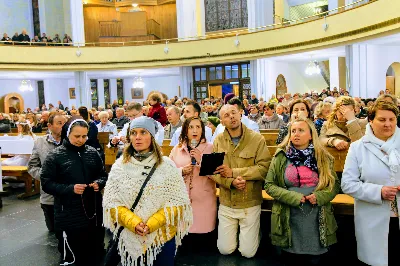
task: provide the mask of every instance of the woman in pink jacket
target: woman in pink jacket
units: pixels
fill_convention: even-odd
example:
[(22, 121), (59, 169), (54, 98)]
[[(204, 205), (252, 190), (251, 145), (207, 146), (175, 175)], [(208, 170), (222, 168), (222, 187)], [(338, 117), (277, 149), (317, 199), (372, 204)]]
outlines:
[(206, 142), (205, 133), (205, 127), (203, 122), (197, 117), (187, 118), (182, 127), (182, 131), (179, 139), (179, 143), (172, 150), (169, 157), (175, 162), (176, 166), (182, 169), (182, 175), (186, 184), (193, 211), (193, 224), (189, 232), (191, 233), (185, 239), (183, 244), (184, 248), (191, 248), (195, 251), (204, 251), (209, 247), (215, 246), (215, 243), (211, 243), (213, 239), (216, 222), (217, 209), (216, 188), (215, 182), (207, 176), (199, 176), (202, 155), (212, 153), (213, 149), (213, 145)]

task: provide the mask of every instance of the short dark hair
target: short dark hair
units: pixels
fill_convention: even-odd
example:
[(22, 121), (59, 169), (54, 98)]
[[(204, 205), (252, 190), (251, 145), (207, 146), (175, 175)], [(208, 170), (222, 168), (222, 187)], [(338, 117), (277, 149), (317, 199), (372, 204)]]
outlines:
[(399, 111), (398, 107), (394, 104), (389, 102), (381, 101), (376, 101), (372, 106), (368, 108), (368, 120), (370, 121), (374, 120), (375, 117), (378, 110), (385, 110), (392, 111), (395, 115), (397, 118), (399, 115)]
[(126, 111), (136, 110), (138, 111), (142, 111), (142, 105), (140, 103), (136, 102), (131, 102), (131, 104), (130, 102), (126, 108)]
[(63, 116), (63, 115), (57, 112), (52, 112), (48, 119), (48, 124), (49, 124), (53, 125), (55, 117), (60, 116), (64, 117)]
[(193, 107), (196, 113), (197, 111), (200, 116), (201, 111), (201, 109), (200, 105), (196, 102), (192, 100), (190, 100), (186, 102), (186, 106), (190, 105), (193, 106)]
[(82, 106), (78, 108), (78, 111), (81, 117), (83, 117), (84, 120), (87, 121), (89, 120), (89, 115), (87, 107), (83, 106)]
[(237, 105), (239, 109), (240, 110), (244, 110), (244, 106), (241, 100), (240, 99), (235, 97), (235, 98), (230, 99), (228, 102), (228, 104), (233, 105)]
[(268, 103), (264, 106), (264, 110), (266, 108), (272, 109), (270, 110), (275, 110), (275, 104), (273, 103)]

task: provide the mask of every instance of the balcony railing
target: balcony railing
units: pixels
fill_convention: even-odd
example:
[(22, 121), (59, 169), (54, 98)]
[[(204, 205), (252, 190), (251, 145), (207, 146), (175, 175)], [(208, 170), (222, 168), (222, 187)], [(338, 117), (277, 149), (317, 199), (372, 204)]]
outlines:
[(121, 21), (99, 21), (100, 33), (100, 37), (111, 36), (120, 36), (121, 34)]
[[(306, 23), (312, 21), (325, 18), (324, 17), (336, 15), (341, 12), (351, 9), (359, 8), (366, 5), (380, 0), (359, 0), (352, 3), (324, 12), (305, 17), (297, 20), (288, 20), (281, 17), (280, 22), (269, 25), (262, 26), (254, 28), (250, 28), (238, 29), (227, 31), (208, 33), (204, 36), (194, 36), (182, 38), (175, 38), (155, 40), (136, 41), (120, 42), (114, 42), (114, 46), (147, 45), (164, 43), (169, 42), (187, 41), (231, 37), (237, 35), (243, 35), (261, 31), (273, 30), (280, 27), (284, 27), (302, 23)], [(100, 42), (80, 43), (57, 44), (49, 43), (39, 43), (25, 42), (24, 45), (69, 46), (100, 46)], [(160, 26), (157, 30), (156, 22), (150, 22), (152, 35), (160, 36)], [(10, 41), (2, 42), (0, 40), (0, 44), (22, 44), (19, 42), (14, 42)], [(279, 20), (276, 15), (274, 20)], [(130, 1), (128, 0), (120, 0), (123, 1)]]

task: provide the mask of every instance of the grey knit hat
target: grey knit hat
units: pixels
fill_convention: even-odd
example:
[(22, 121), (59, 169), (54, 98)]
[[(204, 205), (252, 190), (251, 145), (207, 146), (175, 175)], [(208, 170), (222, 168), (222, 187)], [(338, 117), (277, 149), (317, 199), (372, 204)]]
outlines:
[(154, 119), (144, 116), (141, 117), (133, 119), (130, 123), (130, 130), (137, 128), (142, 128), (146, 129), (155, 139), (155, 136), (158, 131), (158, 126), (157, 122)]

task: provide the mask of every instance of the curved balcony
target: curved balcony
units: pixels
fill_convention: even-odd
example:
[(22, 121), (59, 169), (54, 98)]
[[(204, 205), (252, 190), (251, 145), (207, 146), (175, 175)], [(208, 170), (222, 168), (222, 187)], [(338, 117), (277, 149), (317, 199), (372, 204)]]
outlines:
[(276, 24), (258, 28), (210, 34), (193, 40), (162, 40), (157, 44), (137, 46), (124, 46), (130, 43), (121, 43), (122, 47), (90, 47), (94, 44), (89, 43), (84, 47), (63, 47), (51, 46), (47, 47), (2, 45), (0, 49), (2, 56), (0, 60), (0, 67), (4, 69), (31, 69), (35, 70), (52, 69), (56, 70), (115, 69), (178, 66), (204, 64), (211, 64), (223, 62), (247, 60), (319, 49), (358, 42), (363, 40), (376, 38), (395, 33), (400, 32), (400, 17), (398, 13), (400, 9), (400, 1), (380, 0), (324, 17), (320, 14), (297, 21), (287, 21), (282, 24)]

